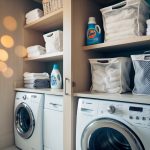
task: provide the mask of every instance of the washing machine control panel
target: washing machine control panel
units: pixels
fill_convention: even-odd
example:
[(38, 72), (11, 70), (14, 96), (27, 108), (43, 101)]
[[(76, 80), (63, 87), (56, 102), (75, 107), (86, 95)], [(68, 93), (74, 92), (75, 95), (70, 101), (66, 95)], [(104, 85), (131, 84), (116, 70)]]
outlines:
[(104, 101), (99, 101), (98, 114), (100, 115), (104, 115), (112, 117), (113, 114), (115, 118), (116, 117), (120, 117), (129, 122), (133, 124), (135, 124), (148, 127), (150, 128), (150, 105), (135, 104), (129, 103), (116, 102)]

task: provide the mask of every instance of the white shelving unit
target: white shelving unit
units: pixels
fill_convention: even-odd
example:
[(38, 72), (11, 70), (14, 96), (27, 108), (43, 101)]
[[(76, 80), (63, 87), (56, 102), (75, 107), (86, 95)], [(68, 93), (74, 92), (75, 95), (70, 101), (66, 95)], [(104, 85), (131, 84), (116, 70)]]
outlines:
[(57, 60), (63, 60), (63, 52), (53, 52), (55, 53), (50, 53), (38, 56), (38, 57), (26, 58), (23, 60), (28, 61), (36, 61), (45, 62)]

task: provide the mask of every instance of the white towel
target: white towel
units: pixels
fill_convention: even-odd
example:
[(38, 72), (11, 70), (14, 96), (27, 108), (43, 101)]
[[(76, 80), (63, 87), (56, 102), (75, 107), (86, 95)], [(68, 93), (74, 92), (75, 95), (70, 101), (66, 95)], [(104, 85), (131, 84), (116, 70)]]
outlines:
[(23, 78), (27, 78), (32, 77), (32, 78), (37, 77), (45, 77), (49, 78), (49, 74), (45, 72), (41, 73), (35, 73), (25, 72), (23, 76), (25, 77)]
[(26, 24), (28, 24), (32, 23), (32, 22), (37, 20), (41, 18), (41, 16), (34, 16), (34, 18), (32, 19), (26, 19)]
[(37, 57), (41, 55), (45, 54), (45, 52), (37, 52), (33, 53), (30, 53), (32, 54), (28, 53), (28, 57), (30, 58), (33, 57)]
[(27, 47), (27, 52), (30, 53), (34, 53), (38, 51), (40, 52), (44, 52), (45, 50), (45, 48), (43, 46), (39, 45), (35, 45)]
[(35, 9), (34, 9), (30, 11), (27, 13), (26, 13), (25, 17), (28, 18), (32, 17), (31, 16), (43, 14), (43, 11), (41, 9), (37, 8)]

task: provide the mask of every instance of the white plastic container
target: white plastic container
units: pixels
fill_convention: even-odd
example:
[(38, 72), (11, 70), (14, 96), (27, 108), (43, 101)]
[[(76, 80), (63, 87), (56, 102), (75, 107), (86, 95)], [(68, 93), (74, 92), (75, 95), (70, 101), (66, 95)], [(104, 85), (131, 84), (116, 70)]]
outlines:
[(62, 85), (62, 78), (60, 72), (58, 68), (58, 66), (59, 65), (55, 64), (53, 65), (53, 69), (51, 73), (51, 88), (54, 89), (61, 89)]
[(48, 53), (54, 52), (63, 51), (63, 31), (57, 30), (58, 31), (51, 32), (43, 35), (45, 42), (45, 46), (47, 54)]

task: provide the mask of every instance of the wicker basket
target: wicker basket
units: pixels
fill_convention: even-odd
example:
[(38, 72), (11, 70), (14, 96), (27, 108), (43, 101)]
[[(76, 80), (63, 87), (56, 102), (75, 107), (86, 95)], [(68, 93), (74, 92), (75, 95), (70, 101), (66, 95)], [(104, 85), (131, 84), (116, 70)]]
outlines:
[(48, 14), (59, 9), (63, 7), (63, 0), (44, 0), (42, 1), (43, 5), (44, 15)]

